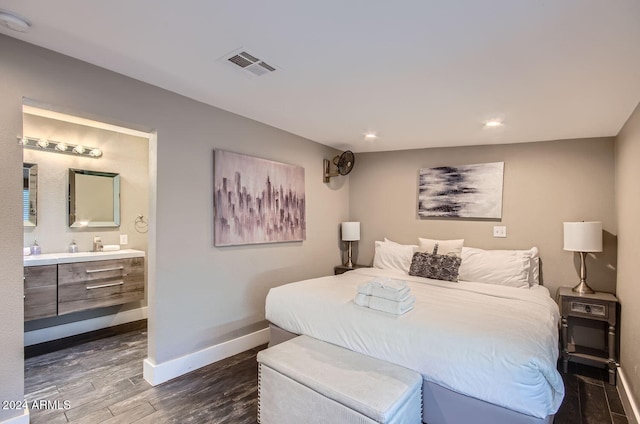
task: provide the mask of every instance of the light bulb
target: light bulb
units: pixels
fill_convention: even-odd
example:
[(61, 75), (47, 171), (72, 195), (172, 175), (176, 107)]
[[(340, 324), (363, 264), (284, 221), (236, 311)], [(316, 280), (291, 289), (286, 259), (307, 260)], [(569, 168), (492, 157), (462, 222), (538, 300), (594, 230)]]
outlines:
[(48, 147), (49, 146), (49, 142), (46, 140), (38, 140), (37, 143), (38, 146), (43, 149)]
[(93, 148), (89, 153), (90, 156), (95, 157), (97, 158), (102, 156), (102, 151), (99, 149), (97, 148)]
[(79, 145), (73, 148), (73, 152), (79, 154), (83, 154), (85, 150), (85, 148), (81, 145)]
[(491, 120), (485, 122), (484, 127), (489, 128), (495, 128), (500, 127), (504, 125), (503, 122), (502, 122), (498, 120)]
[(65, 152), (67, 149), (68, 145), (62, 142), (58, 142), (56, 146), (56, 150), (63, 152)]

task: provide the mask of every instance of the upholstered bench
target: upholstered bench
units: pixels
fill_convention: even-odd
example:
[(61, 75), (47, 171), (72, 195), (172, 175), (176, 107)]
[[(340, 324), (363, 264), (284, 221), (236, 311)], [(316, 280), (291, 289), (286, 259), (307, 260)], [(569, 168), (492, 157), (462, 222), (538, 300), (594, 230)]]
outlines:
[(259, 367), (259, 391), (258, 422), (262, 424), (326, 424), (351, 423), (416, 424), (421, 423), (422, 412), (421, 403), (421, 391), (422, 379), (419, 373), (388, 362), (373, 358), (306, 336), (300, 336), (262, 351), (257, 356)]

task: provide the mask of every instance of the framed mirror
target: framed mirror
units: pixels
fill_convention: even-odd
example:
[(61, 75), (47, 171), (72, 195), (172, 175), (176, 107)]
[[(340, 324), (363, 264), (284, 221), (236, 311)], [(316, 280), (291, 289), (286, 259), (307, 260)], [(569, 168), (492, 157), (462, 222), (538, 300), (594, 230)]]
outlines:
[(38, 169), (37, 164), (23, 163), (23, 222), (24, 227), (35, 227), (37, 224), (37, 203)]
[(69, 168), (69, 226), (74, 228), (81, 227), (120, 227), (120, 176), (116, 173), (83, 170)]

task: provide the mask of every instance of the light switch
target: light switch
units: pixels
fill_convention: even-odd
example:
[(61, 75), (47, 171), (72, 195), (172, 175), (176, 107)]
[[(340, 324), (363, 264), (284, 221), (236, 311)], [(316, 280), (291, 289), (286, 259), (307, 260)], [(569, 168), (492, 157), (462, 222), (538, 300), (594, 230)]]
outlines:
[(493, 237), (496, 238), (506, 238), (507, 236), (507, 231), (506, 226), (494, 226), (493, 229)]
[(121, 234), (120, 237), (120, 245), (127, 245), (128, 243), (128, 235), (126, 234)]

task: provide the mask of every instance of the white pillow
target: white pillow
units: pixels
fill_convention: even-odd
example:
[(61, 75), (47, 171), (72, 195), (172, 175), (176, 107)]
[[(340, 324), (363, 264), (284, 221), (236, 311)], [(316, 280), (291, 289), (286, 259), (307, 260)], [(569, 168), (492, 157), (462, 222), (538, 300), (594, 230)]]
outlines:
[(375, 251), (373, 265), (374, 268), (396, 270), (408, 273), (411, 264), (412, 258), (417, 246), (409, 245), (402, 245), (395, 243), (376, 241), (375, 244)]
[(419, 246), (418, 250), (421, 252), (432, 253), (437, 242), (438, 246), (437, 255), (450, 255), (458, 257), (461, 257), (461, 253), (464, 241), (464, 239), (446, 240), (438, 240), (423, 238), (419, 238)]
[(385, 237), (383, 243), (387, 243), (392, 245), (401, 246), (410, 246), (414, 248), (415, 249), (419, 248), (418, 247), (417, 245), (404, 245), (390, 240)]
[(521, 288), (528, 288), (530, 285), (529, 280), (529, 276), (531, 268), (532, 256), (538, 249), (522, 250), (486, 250), (467, 247), (463, 247), (462, 252), (462, 261), (459, 271), (459, 280), (466, 281), (500, 285)]

